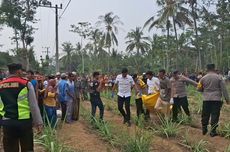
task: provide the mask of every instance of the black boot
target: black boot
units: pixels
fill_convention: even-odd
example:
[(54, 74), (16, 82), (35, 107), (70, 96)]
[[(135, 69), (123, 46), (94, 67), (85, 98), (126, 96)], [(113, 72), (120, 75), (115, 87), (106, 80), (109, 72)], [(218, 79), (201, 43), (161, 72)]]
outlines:
[(202, 134), (205, 135), (206, 135), (208, 131), (207, 126), (203, 126), (202, 129)]
[(218, 135), (216, 131), (216, 127), (217, 129), (216, 125), (215, 127), (212, 127), (210, 134), (211, 137), (214, 137)]
[(212, 137), (218, 136), (218, 135), (216, 131), (211, 131), (210, 134), (211, 138)]

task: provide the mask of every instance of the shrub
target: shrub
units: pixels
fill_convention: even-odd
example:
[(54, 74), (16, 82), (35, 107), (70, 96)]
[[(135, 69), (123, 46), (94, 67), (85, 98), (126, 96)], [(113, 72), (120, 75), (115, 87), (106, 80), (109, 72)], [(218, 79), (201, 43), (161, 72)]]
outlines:
[(160, 122), (162, 124), (158, 125), (155, 124), (155, 129), (152, 129), (157, 133), (163, 136), (166, 136), (167, 138), (171, 137), (175, 137), (179, 132), (180, 130), (180, 126), (181, 122), (177, 123), (174, 123), (171, 119), (167, 118), (163, 118), (162, 116), (159, 116)]
[(220, 130), (220, 133), (226, 138), (230, 139), (230, 123), (227, 123), (225, 124), (224, 125)]
[(42, 145), (45, 149), (45, 151), (50, 152), (74, 152), (72, 151), (58, 140), (58, 138), (56, 134), (56, 130), (51, 128), (50, 126), (46, 126), (43, 131), (43, 134), (40, 136), (35, 136), (35, 138), (34, 142), (37, 144)]
[(135, 135), (136, 136), (132, 138), (132, 137), (128, 139), (128, 143), (124, 146), (124, 150), (122, 151), (127, 152), (148, 152), (150, 151), (151, 141), (151, 135), (150, 135), (143, 131), (137, 131)]
[(183, 141), (182, 139), (181, 145), (182, 145), (187, 148), (191, 150), (189, 151), (196, 152), (209, 152), (207, 148), (206, 147), (208, 143), (208, 142), (203, 140), (203, 139), (197, 142), (193, 143), (188, 139), (190, 139), (188, 135), (188, 133), (186, 133), (184, 137), (183, 135)]

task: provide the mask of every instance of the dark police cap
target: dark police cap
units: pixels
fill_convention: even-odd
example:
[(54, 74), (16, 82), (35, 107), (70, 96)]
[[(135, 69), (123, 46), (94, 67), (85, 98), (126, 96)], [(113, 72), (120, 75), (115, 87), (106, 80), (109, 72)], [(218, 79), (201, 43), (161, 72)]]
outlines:
[(215, 64), (207, 64), (207, 70), (214, 70), (215, 68)]
[(13, 63), (8, 65), (7, 64), (9, 71), (13, 71), (12, 70), (14, 71), (23, 69), (22, 68), (22, 65), (20, 64)]

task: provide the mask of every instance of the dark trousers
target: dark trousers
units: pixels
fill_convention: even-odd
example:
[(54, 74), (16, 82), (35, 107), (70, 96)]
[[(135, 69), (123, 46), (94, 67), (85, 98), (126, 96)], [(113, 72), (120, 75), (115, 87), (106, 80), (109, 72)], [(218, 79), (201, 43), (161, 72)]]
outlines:
[(44, 115), (44, 106), (43, 102), (38, 102), (39, 110), (40, 108), (40, 113), (43, 119)]
[(137, 117), (140, 117), (141, 114), (145, 114), (143, 106), (143, 103), (141, 98), (137, 99), (135, 99), (136, 103), (136, 107)]
[(102, 101), (100, 97), (92, 97), (90, 98), (92, 111), (91, 112), (92, 116), (95, 117), (96, 111), (97, 106), (98, 107), (100, 111), (100, 119), (103, 119), (104, 113), (104, 106)]
[(79, 112), (80, 108), (80, 98), (76, 98), (73, 102), (73, 112), (72, 119), (76, 121), (79, 120), (79, 114), (80, 110)]
[[(122, 115), (124, 119), (124, 120), (129, 121), (130, 119), (130, 97), (122, 97), (118, 96), (118, 109)], [(125, 109), (124, 111), (123, 106), (125, 103)]]
[(47, 125), (51, 127), (51, 128), (55, 128), (57, 124), (57, 116), (56, 107), (53, 107), (45, 106), (46, 115), (46, 119), (45, 120), (47, 121), (45, 121)]
[(221, 107), (222, 107), (222, 102), (220, 101), (205, 101), (203, 102), (202, 117), (202, 121), (201, 119), (202, 125), (203, 127), (207, 127), (209, 124), (209, 120), (211, 116), (211, 126), (213, 131), (215, 131), (218, 126), (219, 119)]
[(62, 118), (61, 116), (61, 119), (62, 121), (66, 119), (66, 116), (67, 106), (66, 102), (61, 102)]
[(33, 152), (33, 135), (32, 124), (24, 124), (26, 125), (10, 126), (4, 126), (3, 129), (3, 142), (4, 152), (19, 152), (19, 145), (20, 143), (21, 151), (22, 152)]
[(189, 106), (187, 97), (181, 97), (176, 98), (173, 98), (174, 102), (172, 110), (173, 114), (173, 120), (176, 121), (178, 116), (178, 114), (181, 110), (181, 106), (188, 117), (189, 116), (190, 116)]

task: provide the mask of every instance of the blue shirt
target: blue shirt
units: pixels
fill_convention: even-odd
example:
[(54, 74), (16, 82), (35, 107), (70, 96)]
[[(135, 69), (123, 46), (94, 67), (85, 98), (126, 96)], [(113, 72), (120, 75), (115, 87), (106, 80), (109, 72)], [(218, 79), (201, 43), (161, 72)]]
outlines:
[(58, 88), (59, 92), (58, 97), (59, 102), (66, 102), (66, 98), (67, 94), (66, 89), (68, 85), (67, 82), (67, 80), (60, 80), (58, 84)]
[(32, 81), (31, 79), (31, 82), (33, 86), (35, 91), (36, 91), (37, 84), (38, 84), (37, 80), (33, 79)]

